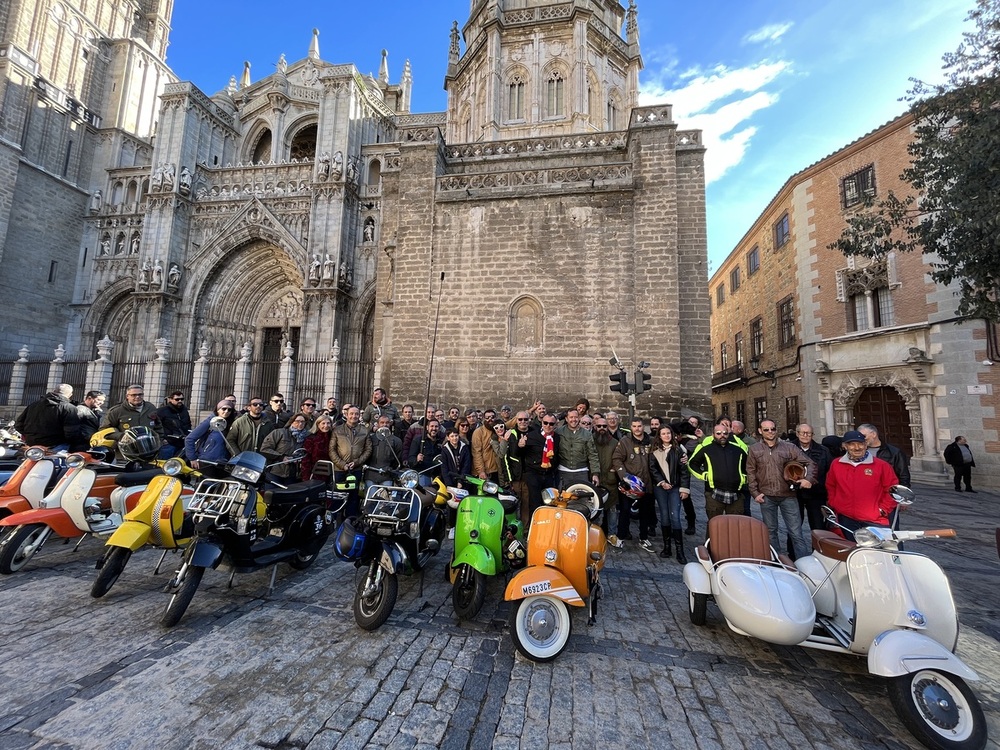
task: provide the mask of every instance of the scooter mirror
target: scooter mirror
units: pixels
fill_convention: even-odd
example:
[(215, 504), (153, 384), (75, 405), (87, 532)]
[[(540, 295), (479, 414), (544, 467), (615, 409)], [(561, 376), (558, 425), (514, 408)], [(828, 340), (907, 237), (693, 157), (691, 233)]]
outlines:
[(836, 513), (833, 509), (826, 505), (821, 507), (821, 512), (825, 522), (830, 523), (836, 524), (837, 517)]
[(889, 491), (894, 500), (900, 505), (911, 505), (915, 499), (915, 493), (909, 488), (903, 485), (894, 485)]
[(209, 424), (210, 429), (217, 432), (221, 432), (225, 431), (228, 425), (227, 420), (223, 417), (217, 416), (212, 418)]

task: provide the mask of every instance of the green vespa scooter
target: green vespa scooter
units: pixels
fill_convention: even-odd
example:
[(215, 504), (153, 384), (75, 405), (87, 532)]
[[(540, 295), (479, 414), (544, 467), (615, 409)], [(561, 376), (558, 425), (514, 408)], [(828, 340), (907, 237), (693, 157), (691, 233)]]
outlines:
[(519, 518), (519, 500), (514, 494), (502, 494), (496, 483), (467, 475), (465, 484), (474, 487), (474, 491), (454, 490), (449, 505), (457, 510), (453, 558), (449, 567), (450, 578), (453, 584), (452, 598), (455, 612), (459, 619), (472, 619), (478, 614), (485, 600), (487, 577), (504, 574), (524, 566), (526, 559), (524, 527)]

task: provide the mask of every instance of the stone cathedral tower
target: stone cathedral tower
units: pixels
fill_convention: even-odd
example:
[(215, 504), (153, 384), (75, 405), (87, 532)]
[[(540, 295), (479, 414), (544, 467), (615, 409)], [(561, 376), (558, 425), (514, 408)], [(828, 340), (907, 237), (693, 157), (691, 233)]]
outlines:
[[(336, 394), (343, 400), (367, 400), (373, 385), (387, 386), (398, 402), (424, 398), (437, 302), (442, 301), (431, 390), (432, 400), (477, 405), (544, 398), (556, 406), (584, 394), (605, 407), (622, 406), (607, 389), (611, 347), (623, 358), (653, 362), (654, 390), (641, 399), (639, 409), (662, 413), (707, 409), (710, 368), (707, 296), (690, 283), (707, 275), (703, 154), (699, 132), (678, 130), (669, 105), (638, 107), (639, 9), (611, 0), (473, 0), (466, 24), (442, 35), (448, 60), (446, 113), (410, 113), (413, 78), (408, 61), (393, 84), (385, 51), (377, 78), (321, 59), (318, 31), (301, 60), (278, 60), (274, 73), (254, 82), (249, 71), (212, 96), (174, 78), (160, 62), (167, 35), (170, 3), (137, 2), (129, 23), (101, 30), (98, 47), (106, 56), (101, 119), (87, 123), (91, 166), (80, 173), (59, 232), (39, 230), (40, 246), (58, 248), (79, 270), (68, 308), (67, 348), (86, 356), (107, 335), (123, 360), (147, 358), (156, 341), (170, 340), (173, 360), (209, 359), (222, 389), (237, 357), (255, 360), (255, 388), (273, 388), (278, 360), (293, 357), (300, 373), (293, 396), (334, 396), (316, 368), (337, 364)], [(9, 241), (0, 262), (1, 275), (13, 254)], [(24, 36), (25, 51), (39, 45), (29, 30)], [(33, 329), (26, 319), (16, 333)], [(150, 107), (147, 91), (160, 95)]]

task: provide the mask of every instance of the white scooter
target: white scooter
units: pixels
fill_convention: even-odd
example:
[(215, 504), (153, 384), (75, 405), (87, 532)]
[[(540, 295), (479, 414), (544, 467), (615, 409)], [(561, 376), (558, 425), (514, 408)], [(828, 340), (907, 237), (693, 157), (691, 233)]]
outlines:
[[(727, 515), (710, 518), (706, 543), (696, 549), (696, 560), (685, 565), (683, 577), (688, 590), (691, 623), (705, 625), (707, 601), (713, 598), (732, 631), (770, 642), (867, 656), (869, 673), (888, 678), (888, 695), (904, 725), (927, 747), (943, 750), (981, 750), (987, 742), (987, 724), (979, 702), (965, 681), (980, 678), (954, 654), (958, 637), (958, 619), (948, 580), (942, 569), (927, 556), (899, 549), (901, 541), (955, 536), (954, 530), (902, 531), (876, 526), (855, 530), (856, 544), (830, 531), (812, 531), (813, 553), (794, 562), (771, 549), (767, 527), (752, 517)], [(891, 491), (898, 503), (910, 504), (914, 493), (899, 485)]]

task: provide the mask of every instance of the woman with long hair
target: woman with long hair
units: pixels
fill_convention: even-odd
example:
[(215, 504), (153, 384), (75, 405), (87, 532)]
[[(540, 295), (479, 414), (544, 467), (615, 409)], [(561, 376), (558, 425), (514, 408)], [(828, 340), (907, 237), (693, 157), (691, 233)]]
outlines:
[(682, 497), (690, 494), (690, 477), (687, 467), (687, 452), (678, 440), (670, 426), (662, 425), (653, 437), (649, 462), (655, 500), (659, 513), (664, 542), (664, 547), (659, 556), (666, 558), (671, 557), (671, 540), (676, 543), (676, 559), (679, 564), (686, 564), (687, 560), (683, 548), (683, 525), (681, 519)]
[(301, 461), (300, 468), (302, 482), (311, 479), (313, 468), (318, 460), (329, 460), (329, 445), (333, 422), (331, 415), (323, 414), (316, 418), (303, 444), (306, 454)]

